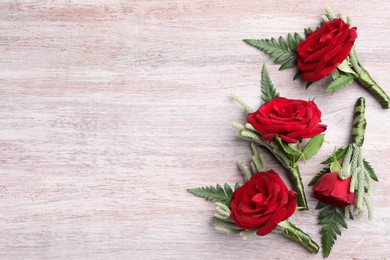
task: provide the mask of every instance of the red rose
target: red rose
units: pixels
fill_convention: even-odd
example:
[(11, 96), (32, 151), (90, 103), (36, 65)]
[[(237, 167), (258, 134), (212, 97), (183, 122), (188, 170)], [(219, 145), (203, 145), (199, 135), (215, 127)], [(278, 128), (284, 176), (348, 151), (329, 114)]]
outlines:
[(297, 48), (297, 64), (301, 74), (300, 75), (301, 79), (305, 81), (312, 82), (323, 78), (334, 70), (341, 63), (346, 59), (349, 54), (357, 36), (356, 27), (350, 28), (350, 25), (341, 19), (335, 19), (326, 23), (320, 28), (313, 32), (308, 34), (306, 39), (299, 44)]
[(255, 112), (248, 114), (247, 120), (256, 130), (262, 134), (262, 139), (266, 141), (274, 140), (275, 136), (280, 136), (285, 142), (294, 143), (304, 138), (309, 138), (319, 134), (326, 130), (326, 125), (319, 124), (321, 121), (321, 113), (315, 103), (301, 100), (294, 100), (278, 97), (264, 104)]
[(277, 226), (279, 222), (283, 221), (292, 215), (296, 208), (296, 192), (291, 190), (289, 191), (284, 183), (277, 173), (271, 170), (270, 171), (257, 173), (246, 183), (234, 192), (230, 205), (231, 209), (231, 213), (230, 217), (234, 220), (237, 226), (246, 229), (258, 229), (257, 233), (259, 236), (263, 236), (269, 233)]
[(349, 191), (350, 186), (351, 178), (348, 178), (344, 180), (340, 179), (338, 173), (333, 172), (331, 173), (327, 173), (321, 176), (317, 181), (313, 187), (315, 197), (319, 200), (327, 204), (335, 206), (335, 207), (344, 208), (349, 205), (355, 205), (355, 194)]

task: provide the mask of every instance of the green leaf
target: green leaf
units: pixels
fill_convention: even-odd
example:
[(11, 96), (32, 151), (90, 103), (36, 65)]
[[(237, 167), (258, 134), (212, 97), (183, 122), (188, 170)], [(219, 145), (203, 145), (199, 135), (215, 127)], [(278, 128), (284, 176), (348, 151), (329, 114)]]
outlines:
[(335, 213), (335, 218), (338, 223), (342, 226), (347, 229), (347, 227), (348, 229), (347, 224), (343, 216), (343, 214), (341, 214), (337, 213), (336, 215)]
[(330, 172), (330, 168), (325, 168), (323, 169), (318, 173), (317, 174), (309, 183), (308, 186), (313, 186), (321, 176), (325, 174)]
[(285, 143), (284, 142), (278, 135), (275, 139), (277, 140), (284, 152), (290, 155), (295, 156), (299, 156), (303, 153), (299, 151), (294, 149), (287, 144)]
[(348, 74), (349, 73), (357, 76), (356, 72), (351, 69), (352, 66), (348, 60), (349, 59), (345, 59), (342, 63), (337, 66), (338, 69)]
[(347, 147), (340, 147), (330, 156), (325, 160), (320, 163), (323, 164), (329, 164), (333, 162), (335, 157), (336, 157), (337, 160), (339, 160), (343, 158), (347, 152)]
[(240, 185), (237, 183), (236, 182), (234, 189), (235, 191), (240, 188)]
[(279, 97), (279, 93), (276, 90), (270, 78), (267, 70), (265, 65), (263, 65), (262, 70), (261, 86), (262, 96), (262, 100), (265, 102), (267, 102), (271, 100), (276, 97)]
[(326, 90), (328, 92), (337, 90), (342, 88), (352, 83), (354, 79), (354, 77), (353, 76), (345, 75), (340, 74), (338, 78), (337, 78), (329, 84)]
[(233, 194), (233, 191), (230, 185), (226, 183), (224, 185), (225, 192), (227, 196), (228, 197), (230, 197), (231, 198)]
[(288, 68), (292, 68), (296, 66), (297, 64), (295, 57), (294, 59), (291, 59), (287, 61), (283, 64), (281, 66), (279, 69), (279, 70), (283, 70)]
[(277, 64), (281, 64), (280, 70), (290, 68), (296, 66), (296, 49), (298, 45), (303, 39), (299, 34), (295, 33), (294, 36), (288, 33), (287, 39), (280, 36), (278, 41), (274, 38), (268, 39), (244, 39), (243, 41), (248, 44), (262, 51), (271, 57), (276, 59), (273, 61)]
[(318, 152), (321, 147), (324, 140), (324, 134), (320, 134), (310, 139), (310, 141), (308, 142), (303, 150), (303, 158), (306, 160), (310, 159), (312, 157)]
[(320, 201), (318, 201), (318, 203), (315, 209), (317, 210), (320, 209), (324, 208), (329, 206), (329, 205)]
[(341, 235), (341, 231), (339, 225), (346, 228), (347, 226), (345, 219), (343, 214), (340, 214), (340, 209), (330, 205), (327, 207), (323, 207), (318, 217), (318, 223), (324, 226), (320, 229), (322, 248), (323, 257), (325, 258), (329, 256), (331, 251), (334, 244), (337, 239), (337, 235)]
[(300, 71), (298, 70), (296, 74), (294, 76), (293, 80), (295, 80), (299, 78), (300, 78)]
[(208, 201), (219, 202), (223, 203), (224, 204), (229, 207), (232, 194), (232, 192), (230, 192), (231, 188), (230, 186), (226, 184), (225, 183), (225, 187), (226, 189), (226, 185), (229, 187), (227, 191), (224, 190), (219, 184), (215, 186), (217, 187), (209, 186), (187, 189), (187, 191), (195, 195), (196, 196), (203, 198)]
[(364, 166), (367, 171), (369, 174), (372, 180), (373, 179), (374, 181), (378, 181), (378, 178), (374, 170), (370, 164), (369, 162), (364, 159)]
[(341, 164), (336, 160), (337, 161), (332, 162), (330, 165), (330, 171), (333, 172), (340, 172), (342, 168)]

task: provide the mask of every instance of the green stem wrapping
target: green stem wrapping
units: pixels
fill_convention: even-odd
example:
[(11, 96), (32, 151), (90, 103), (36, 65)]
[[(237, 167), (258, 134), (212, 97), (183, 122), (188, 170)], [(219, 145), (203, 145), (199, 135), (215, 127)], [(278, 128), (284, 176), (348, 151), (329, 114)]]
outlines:
[(298, 193), (296, 198), (297, 204), (297, 210), (307, 210), (309, 209), (306, 198), (304, 190), (304, 186), (301, 178), (298, 166), (293, 167), (289, 168), (290, 173), (289, 178), (290, 176), (290, 181), (292, 184), (293, 190), (297, 192)]
[(287, 220), (283, 221), (278, 224), (278, 229), (282, 230), (281, 234), (290, 239), (298, 243), (304, 247), (309, 251), (313, 253), (317, 254), (319, 250), (319, 246), (316, 242), (312, 240), (310, 236), (298, 228), (293, 224)]
[(363, 67), (357, 78), (357, 81), (368, 91), (377, 99), (377, 101), (381, 104), (382, 108), (389, 109), (390, 107), (390, 98), (386, 93), (374, 80), (364, 68)]
[(354, 116), (352, 125), (353, 125), (351, 133), (351, 143), (361, 146), (363, 145), (366, 126), (365, 111), (365, 99), (361, 96), (357, 101), (355, 105)]
[(300, 176), (299, 169), (297, 165), (292, 166), (290, 160), (284, 152), (272, 145), (272, 143), (262, 140), (260, 136), (256, 133), (248, 129), (242, 130), (240, 125), (236, 124), (235, 127), (239, 130), (237, 136), (242, 139), (253, 142), (264, 147), (268, 149), (283, 166), (290, 172), (289, 177), (293, 190), (298, 193), (296, 200), (297, 200), (297, 210), (309, 210), (305, 195), (304, 191), (304, 187)]

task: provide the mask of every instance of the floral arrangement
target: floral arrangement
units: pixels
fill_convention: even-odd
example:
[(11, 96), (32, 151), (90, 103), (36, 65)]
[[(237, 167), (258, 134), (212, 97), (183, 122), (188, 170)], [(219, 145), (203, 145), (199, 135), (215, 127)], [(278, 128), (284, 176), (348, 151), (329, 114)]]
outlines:
[(385, 92), (374, 80), (363, 66), (358, 57), (355, 47), (355, 41), (358, 36), (356, 27), (351, 28), (352, 18), (350, 17), (345, 18), (341, 15), (336, 16), (330, 8), (326, 8), (326, 13), (319, 28), (310, 27), (305, 29), (305, 40), (297, 33), (291, 34), (290, 32), (285, 39), (281, 35), (277, 41), (275, 38), (267, 39), (245, 39), (244, 42), (262, 51), (275, 59), (274, 62), (281, 65), (280, 70), (290, 68), (299, 67), (294, 79), (300, 78), (307, 82), (306, 87), (308, 87), (316, 81), (320, 80), (329, 75), (331, 76), (331, 80), (327, 87), (326, 91), (335, 91), (348, 85), (355, 80), (376, 98), (383, 108), (390, 109), (390, 98)]
[[(320, 149), (324, 141), (324, 136), (327, 126), (322, 123), (320, 110), (313, 100), (298, 100), (281, 97), (274, 86), (264, 65), (261, 74), (261, 103), (255, 111), (236, 95), (232, 94), (231, 98), (241, 105), (247, 113), (245, 124), (234, 123), (239, 138), (250, 142), (253, 155), (249, 166), (243, 163), (238, 164), (243, 177), (244, 184), (235, 183), (234, 188), (228, 184), (190, 188), (187, 192), (216, 203), (216, 211), (212, 221), (216, 230), (231, 235), (241, 235), (245, 240), (255, 233), (259, 236), (265, 236), (272, 232), (278, 233), (298, 243), (314, 254), (319, 252), (319, 246), (307, 234), (288, 221), (296, 210), (309, 210), (299, 168), (299, 162), (311, 159)], [(334, 91), (346, 86), (355, 80), (375, 97), (383, 108), (390, 108), (390, 98), (371, 77), (358, 59), (354, 45), (357, 38), (357, 28), (351, 26), (351, 17), (345, 18), (341, 15), (335, 16), (332, 10), (328, 8), (319, 28), (305, 28), (305, 40), (297, 32), (278, 39), (244, 40), (248, 44), (257, 48), (274, 58), (275, 63), (281, 64), (280, 70), (295, 67), (299, 68), (295, 77), (307, 82), (306, 87), (330, 75), (331, 79), (326, 91)], [(318, 216), (318, 224), (322, 226), (320, 231), (323, 257), (329, 256), (337, 238), (341, 233), (341, 228), (347, 228), (347, 219), (353, 219), (367, 212), (368, 219), (373, 219), (373, 210), (368, 198), (372, 191), (373, 182), (379, 179), (368, 161), (364, 159), (362, 149), (366, 127), (365, 110), (365, 100), (362, 96), (356, 102), (353, 119), (350, 144), (338, 149), (322, 163), (327, 166), (313, 178), (309, 184), (312, 188), (314, 197), (319, 200), (316, 209), (321, 211)], [(258, 148), (264, 148), (287, 169), (291, 185), (290, 190), (276, 171), (267, 168), (264, 156), (259, 152)]]
[[(261, 83), (262, 97), (263, 104), (255, 112), (243, 101), (235, 95), (231, 95), (232, 99), (238, 102), (244, 108), (247, 113), (247, 123), (244, 125), (237, 123), (233, 123), (237, 130), (237, 135), (239, 138), (253, 142), (268, 149), (290, 173), (290, 179), (292, 183), (292, 187), (297, 193), (297, 210), (309, 210), (299, 170), (298, 162), (309, 159), (315, 155), (321, 147), (324, 139), (324, 134), (321, 134), (327, 129), (326, 125), (320, 124), (321, 120), (321, 112), (313, 101), (296, 100), (279, 97), (279, 93), (275, 89), (265, 66), (263, 66)], [(303, 139), (308, 139), (304, 146)]]
[(316, 253), (320, 250), (318, 244), (312, 240), (310, 236), (291, 223), (288, 219), (295, 212), (296, 206), (296, 198), (297, 194), (294, 190), (289, 190), (278, 174), (272, 170), (266, 170), (266, 162), (263, 155), (258, 153), (257, 146), (253, 143), (251, 144), (253, 155), (251, 164), (253, 168), (251, 171), (244, 163), (238, 163), (242, 172), (244, 183), (242, 186), (236, 182), (233, 192), (232, 187), (228, 184), (195, 188), (188, 189), (189, 192), (197, 196), (216, 203), (216, 212), (212, 220), (215, 229), (228, 235), (241, 235), (245, 240), (255, 233), (259, 236), (265, 236), (273, 231), (282, 235), (300, 244), (312, 253)]

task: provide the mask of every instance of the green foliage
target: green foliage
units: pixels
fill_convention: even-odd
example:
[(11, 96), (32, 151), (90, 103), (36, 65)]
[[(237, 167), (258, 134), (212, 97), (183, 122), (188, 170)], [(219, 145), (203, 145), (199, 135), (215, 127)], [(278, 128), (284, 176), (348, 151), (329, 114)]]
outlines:
[(340, 74), (336, 79), (329, 84), (326, 90), (328, 92), (337, 90), (342, 88), (352, 83), (354, 79), (354, 77), (350, 75), (348, 75)]
[(276, 97), (279, 97), (279, 93), (276, 90), (270, 78), (267, 70), (265, 65), (263, 65), (262, 70), (261, 86), (262, 96), (262, 100), (265, 102), (267, 102), (271, 100)]
[(230, 98), (238, 103), (247, 113), (251, 113), (252, 111), (252, 110), (249, 105), (248, 105), (241, 99), (236, 95), (231, 93)]
[(318, 217), (318, 223), (323, 225), (320, 232), (321, 235), (322, 249), (323, 256), (324, 258), (328, 257), (336, 240), (337, 240), (337, 235), (341, 236), (340, 226), (346, 228), (347, 228), (347, 224), (344, 218), (344, 214), (341, 209), (337, 208), (333, 206), (327, 206), (323, 207), (323, 203), (320, 207), (321, 211)]
[(321, 176), (325, 174), (330, 172), (330, 168), (325, 168), (323, 169), (318, 173), (316, 175), (309, 183), (308, 186), (313, 186)]
[(274, 139), (276, 139), (285, 153), (294, 157), (298, 157), (302, 155), (302, 152), (293, 148), (287, 144), (278, 136)]
[(229, 186), (231, 185), (225, 184), (223, 188), (221, 185), (217, 184), (216, 187), (210, 186), (201, 187), (197, 188), (187, 189), (187, 191), (195, 195), (196, 196), (203, 198), (208, 201), (219, 202), (229, 207), (232, 194), (233, 194), (232, 188)]
[(307, 160), (314, 156), (319, 150), (321, 147), (323, 143), (324, 139), (324, 134), (319, 134), (310, 139), (310, 141), (308, 142), (303, 150), (302, 155), (305, 160)]
[(374, 170), (370, 164), (369, 162), (364, 159), (364, 166), (366, 170), (369, 174), (372, 180), (373, 179), (374, 181), (378, 181), (378, 178)]
[(335, 158), (336, 159), (339, 160), (343, 158), (347, 152), (348, 151), (347, 147), (341, 147), (334, 151), (334, 153), (325, 160), (320, 163), (323, 164), (329, 164), (333, 162)]
[(296, 50), (299, 43), (303, 40), (301, 36), (297, 33), (291, 34), (289, 33), (287, 36), (287, 40), (280, 35), (279, 40), (274, 39), (276, 38), (266, 39), (244, 39), (244, 42), (264, 52), (271, 57), (276, 59), (273, 61), (277, 64), (281, 64), (280, 70), (281, 70), (297, 66), (296, 65), (296, 55), (297, 51)]

